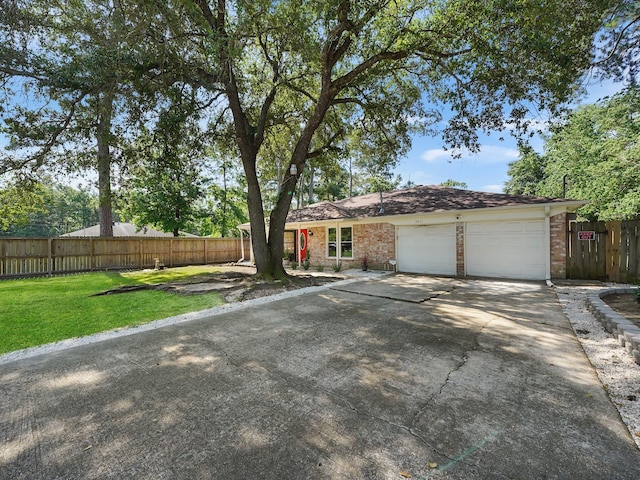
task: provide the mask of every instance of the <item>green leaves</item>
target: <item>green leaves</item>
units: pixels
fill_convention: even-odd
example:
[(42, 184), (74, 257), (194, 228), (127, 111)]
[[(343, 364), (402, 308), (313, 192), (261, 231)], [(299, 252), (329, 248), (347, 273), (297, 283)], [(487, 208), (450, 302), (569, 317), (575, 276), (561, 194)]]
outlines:
[(611, 98), (604, 99), (596, 104), (583, 106), (571, 114), (564, 123), (554, 129), (545, 143), (545, 152), (542, 156), (530, 150), (521, 150), (521, 158), (510, 165), (509, 173), (511, 177), (506, 186), (508, 192), (561, 197), (565, 185), (567, 198), (588, 200), (589, 204), (579, 210), (580, 215), (592, 220), (625, 220), (638, 218), (640, 214), (640, 114), (640, 88), (632, 86)]

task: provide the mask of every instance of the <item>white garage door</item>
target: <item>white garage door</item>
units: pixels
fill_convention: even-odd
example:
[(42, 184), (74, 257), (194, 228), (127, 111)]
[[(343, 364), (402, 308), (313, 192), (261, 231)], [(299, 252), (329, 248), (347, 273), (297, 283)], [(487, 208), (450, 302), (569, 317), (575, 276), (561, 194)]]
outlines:
[(440, 275), (456, 275), (456, 250), (455, 225), (443, 225), (441, 226), (424, 226), (398, 227), (398, 271), (412, 273), (420, 273)]
[(465, 263), (467, 276), (479, 276), (542, 280), (546, 277), (545, 246), (545, 232), (544, 221), (528, 221), (484, 223), (468, 223), (465, 227)]

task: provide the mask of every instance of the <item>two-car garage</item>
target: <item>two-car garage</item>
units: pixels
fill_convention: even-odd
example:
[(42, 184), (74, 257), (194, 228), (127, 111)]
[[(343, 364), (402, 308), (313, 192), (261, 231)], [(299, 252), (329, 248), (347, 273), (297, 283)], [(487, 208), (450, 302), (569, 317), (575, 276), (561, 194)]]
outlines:
[[(456, 275), (456, 262), (464, 265), (465, 275), (491, 277), (541, 280), (546, 278), (548, 249), (546, 247), (545, 221), (541, 219), (519, 221), (473, 222), (463, 222), (463, 237), (456, 240), (456, 224), (421, 226), (399, 226), (397, 232), (398, 271), (439, 275)], [(459, 250), (456, 258), (457, 242), (462, 242)]]
[[(395, 264), (396, 271), (436, 275), (545, 280), (566, 278), (567, 264), (569, 216), (587, 202), (577, 200), (485, 192), (437, 186), (416, 186), (406, 189), (365, 195), (309, 205), (290, 213), (287, 219), (291, 227), (313, 231), (316, 236), (310, 236), (311, 249), (320, 253), (320, 260), (328, 262), (342, 261), (351, 268), (366, 259), (371, 268), (387, 268)], [(324, 230), (338, 227), (352, 229), (353, 238), (348, 251), (354, 255), (349, 258), (334, 258), (328, 246), (328, 237)]]

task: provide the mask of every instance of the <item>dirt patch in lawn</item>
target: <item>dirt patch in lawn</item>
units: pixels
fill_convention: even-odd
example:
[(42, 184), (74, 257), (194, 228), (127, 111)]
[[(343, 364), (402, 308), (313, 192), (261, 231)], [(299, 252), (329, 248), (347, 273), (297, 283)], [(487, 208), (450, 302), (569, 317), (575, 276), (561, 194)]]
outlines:
[(602, 300), (609, 305), (612, 309), (625, 317), (640, 327), (640, 304), (637, 300), (635, 294), (613, 294), (602, 297)]
[(272, 295), (286, 291), (313, 286), (318, 286), (342, 280), (344, 276), (336, 276), (296, 272), (290, 272), (290, 277), (288, 281), (267, 281), (256, 276), (254, 268), (229, 266), (231, 267), (221, 267), (221, 272), (197, 276), (192, 279), (156, 284), (145, 284), (125, 286), (101, 292), (94, 296), (117, 294), (122, 294), (134, 291), (145, 290), (160, 290), (185, 295), (194, 295), (215, 292), (219, 293), (227, 303), (236, 302)]

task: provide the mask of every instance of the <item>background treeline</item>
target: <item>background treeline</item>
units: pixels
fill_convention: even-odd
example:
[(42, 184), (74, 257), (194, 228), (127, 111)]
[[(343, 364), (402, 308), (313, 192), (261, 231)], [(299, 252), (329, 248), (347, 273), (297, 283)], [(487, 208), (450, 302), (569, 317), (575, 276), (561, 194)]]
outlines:
[(619, 93), (609, 98), (605, 98), (595, 104), (585, 105), (568, 114), (564, 120), (553, 126), (545, 136), (544, 150), (541, 154), (526, 146), (520, 147), (520, 159), (510, 164), (509, 177), (504, 189), (508, 193), (572, 198), (588, 200), (588, 204), (578, 211), (581, 216), (590, 220), (630, 220), (640, 218), (640, 86), (633, 84)]

